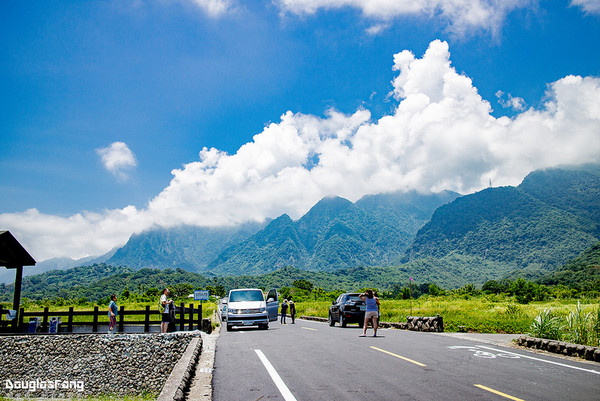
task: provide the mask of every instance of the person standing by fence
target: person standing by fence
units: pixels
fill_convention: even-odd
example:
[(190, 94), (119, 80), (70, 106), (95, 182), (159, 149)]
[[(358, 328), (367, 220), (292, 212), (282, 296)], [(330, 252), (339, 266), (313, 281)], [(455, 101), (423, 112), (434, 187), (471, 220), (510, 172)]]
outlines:
[(108, 334), (114, 334), (116, 331), (115, 326), (116, 328), (117, 321), (118, 307), (116, 303), (117, 298), (115, 294), (110, 295), (111, 300), (108, 307), (108, 313), (109, 319)]
[(162, 314), (161, 327), (161, 333), (167, 333), (169, 324), (171, 322), (171, 318), (170, 313), (172, 308), (174, 308), (173, 301), (167, 298), (169, 294), (168, 288), (165, 288), (160, 298), (159, 303), (159, 310)]

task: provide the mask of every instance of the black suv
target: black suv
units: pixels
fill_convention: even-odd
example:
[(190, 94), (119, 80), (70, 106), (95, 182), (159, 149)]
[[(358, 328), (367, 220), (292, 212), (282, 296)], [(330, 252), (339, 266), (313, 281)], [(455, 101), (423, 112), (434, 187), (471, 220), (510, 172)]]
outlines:
[(329, 325), (334, 326), (336, 322), (339, 322), (342, 327), (346, 327), (347, 323), (358, 323), (359, 327), (363, 327), (366, 308), (365, 302), (359, 297), (360, 293), (344, 293), (339, 296), (332, 304), (329, 309)]

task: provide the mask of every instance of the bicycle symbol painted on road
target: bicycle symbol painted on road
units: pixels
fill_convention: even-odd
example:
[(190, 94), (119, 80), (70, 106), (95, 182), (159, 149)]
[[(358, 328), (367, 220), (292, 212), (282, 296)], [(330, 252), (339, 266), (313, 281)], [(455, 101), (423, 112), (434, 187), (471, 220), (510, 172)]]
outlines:
[(474, 353), (474, 356), (484, 358), (490, 359), (499, 358), (504, 358), (517, 359), (521, 358), (517, 355), (512, 353), (506, 353), (502, 352), (494, 353), (488, 351), (484, 351), (480, 349), (476, 346), (449, 346), (448, 349), (464, 349)]

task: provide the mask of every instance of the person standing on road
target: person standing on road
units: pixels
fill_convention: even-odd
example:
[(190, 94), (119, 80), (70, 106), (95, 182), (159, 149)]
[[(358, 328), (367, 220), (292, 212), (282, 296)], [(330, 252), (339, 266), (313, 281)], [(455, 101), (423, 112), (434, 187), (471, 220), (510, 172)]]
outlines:
[(167, 298), (169, 294), (168, 288), (165, 288), (160, 298), (159, 305), (159, 309), (162, 313), (161, 326), (161, 333), (166, 333), (168, 329), (168, 326), (171, 320), (170, 317), (170, 310), (173, 306), (173, 301)]
[(295, 318), (296, 310), (294, 300), (293, 302), (292, 297), (291, 294), (288, 300), (290, 312), (291, 320), (291, 324), (295, 324)]
[(375, 297), (371, 289), (367, 289), (360, 297), (366, 304), (366, 309), (362, 335), (359, 337), (365, 337), (368, 324), (369, 321), (372, 320), (374, 329), (374, 333), (373, 337), (377, 336), (378, 323), (379, 307), (380, 303), (377, 297)]
[(118, 312), (118, 307), (116, 303), (117, 298), (115, 294), (112, 294), (110, 297), (111, 300), (108, 306), (108, 313), (109, 319), (108, 334), (113, 334), (117, 331), (114, 329), (116, 325), (116, 320)]
[(288, 303), (287, 299), (284, 299), (281, 306), (281, 319), (280, 323), (282, 324), (286, 324), (286, 316), (288, 307)]

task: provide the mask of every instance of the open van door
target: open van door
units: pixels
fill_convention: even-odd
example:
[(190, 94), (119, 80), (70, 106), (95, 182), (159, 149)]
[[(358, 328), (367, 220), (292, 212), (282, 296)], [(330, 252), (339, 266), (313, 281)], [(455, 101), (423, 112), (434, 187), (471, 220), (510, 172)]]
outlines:
[(266, 305), (269, 318), (269, 321), (275, 321), (278, 319), (279, 303), (277, 291), (276, 289), (271, 289), (268, 293), (266, 297)]

